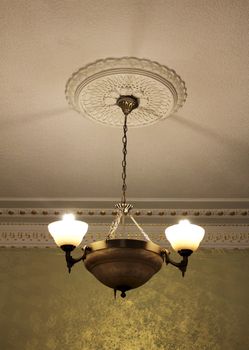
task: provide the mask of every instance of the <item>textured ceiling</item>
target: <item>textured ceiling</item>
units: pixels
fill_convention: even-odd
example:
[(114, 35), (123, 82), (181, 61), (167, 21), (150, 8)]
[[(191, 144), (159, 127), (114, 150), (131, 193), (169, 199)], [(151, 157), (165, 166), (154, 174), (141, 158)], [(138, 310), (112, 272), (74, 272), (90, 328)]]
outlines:
[(248, 112), (249, 108), (248, 89), (249, 85), (248, 72), (248, 17), (249, 1), (119, 1), (21, 1), (0, 1), (1, 23), (0, 94), (0, 172), (0, 198), (111, 198), (120, 196), (121, 148), (121, 130), (102, 126), (84, 118), (69, 108), (64, 96), (65, 83), (75, 70), (97, 59), (108, 57), (134, 56), (154, 60), (173, 68), (185, 80), (188, 91), (187, 102), (177, 114), (151, 127), (129, 130), (128, 161), (128, 196), (138, 198), (249, 198), (249, 161)]

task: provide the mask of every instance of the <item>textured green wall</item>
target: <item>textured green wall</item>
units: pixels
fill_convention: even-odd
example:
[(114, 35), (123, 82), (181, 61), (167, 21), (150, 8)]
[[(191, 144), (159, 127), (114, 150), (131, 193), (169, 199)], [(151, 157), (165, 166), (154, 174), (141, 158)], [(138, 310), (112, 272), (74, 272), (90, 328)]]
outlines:
[(89, 274), (81, 263), (74, 267), (70, 276), (66, 271), (63, 254), (58, 250), (50, 249), (0, 249), (0, 269), (0, 350), (20, 349), (24, 350), (39, 349), (106, 350), (177, 350), (220, 350), (249, 350), (249, 251), (214, 251), (199, 251), (191, 257), (188, 271), (185, 278), (181, 277), (180, 272), (171, 266), (165, 267), (144, 286), (128, 293), (127, 298), (114, 300), (112, 290), (103, 286)]

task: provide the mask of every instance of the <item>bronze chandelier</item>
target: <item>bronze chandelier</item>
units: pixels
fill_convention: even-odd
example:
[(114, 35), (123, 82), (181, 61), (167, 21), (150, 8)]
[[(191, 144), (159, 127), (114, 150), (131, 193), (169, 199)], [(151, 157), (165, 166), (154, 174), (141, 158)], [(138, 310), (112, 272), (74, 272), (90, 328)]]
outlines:
[[(68, 270), (70, 272), (72, 267), (78, 262), (83, 261), (86, 268), (89, 271), (103, 284), (113, 289), (115, 297), (117, 291), (121, 291), (121, 297), (125, 297), (127, 291), (141, 286), (146, 283), (149, 279), (161, 269), (163, 262), (167, 264), (171, 264), (178, 268), (184, 277), (188, 263), (188, 258), (198, 247), (200, 242), (204, 236), (204, 229), (199, 226), (191, 224), (186, 220), (182, 220), (179, 224), (168, 227), (165, 231), (166, 235), (172, 246), (179, 254), (183, 258), (178, 262), (173, 261), (170, 257), (170, 252), (166, 249), (152, 242), (149, 237), (144, 231), (131, 214), (133, 206), (126, 202), (126, 193), (127, 187), (126, 183), (127, 145), (127, 121), (131, 112), (139, 107), (139, 98), (132, 95), (120, 95), (116, 101), (116, 106), (120, 107), (124, 117), (122, 142), (123, 146), (122, 175), (122, 197), (121, 202), (116, 205), (117, 214), (115, 219), (112, 223), (105, 240), (94, 242), (82, 248), (83, 253), (81, 257), (76, 259), (72, 257), (71, 253), (81, 242), (87, 231), (88, 225), (85, 223), (74, 219), (72, 214), (65, 215), (63, 220), (54, 222), (48, 225), (48, 229), (58, 246), (64, 251)], [(143, 237), (143, 240), (125, 238), (119, 239), (115, 238), (115, 233), (121, 221), (124, 220), (129, 217), (139, 230)]]

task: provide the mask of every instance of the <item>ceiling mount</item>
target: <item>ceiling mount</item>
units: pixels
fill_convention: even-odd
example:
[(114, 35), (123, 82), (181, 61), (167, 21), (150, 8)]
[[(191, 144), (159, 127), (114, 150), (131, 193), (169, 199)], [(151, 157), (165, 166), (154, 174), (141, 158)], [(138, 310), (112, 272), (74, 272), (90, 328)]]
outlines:
[(125, 57), (121, 58), (110, 58), (99, 60), (84, 67), (75, 72), (68, 81), (66, 87), (66, 97), (71, 107), (84, 116), (92, 120), (105, 125), (123, 127), (123, 109), (120, 105), (124, 97), (136, 99), (138, 103), (129, 113), (128, 127), (134, 127), (151, 125), (175, 113), (184, 103), (187, 96), (185, 83), (175, 71), (165, 66), (153, 61), (131, 57)]
[(117, 104), (122, 110), (124, 114), (124, 115), (128, 115), (130, 112), (138, 107), (139, 103), (137, 98), (133, 96), (120, 96), (117, 100)]

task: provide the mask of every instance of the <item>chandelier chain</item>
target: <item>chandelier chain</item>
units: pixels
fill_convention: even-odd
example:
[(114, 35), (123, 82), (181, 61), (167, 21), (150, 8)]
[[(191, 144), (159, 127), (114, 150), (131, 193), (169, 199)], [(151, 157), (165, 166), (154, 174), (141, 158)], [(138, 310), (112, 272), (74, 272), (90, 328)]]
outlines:
[(128, 129), (127, 124), (127, 115), (129, 114), (125, 114), (124, 116), (123, 135), (122, 140), (123, 146), (123, 150), (122, 171), (122, 178), (123, 182), (122, 187), (122, 196), (121, 203), (126, 204), (126, 192), (127, 188), (126, 179), (127, 176), (126, 171), (127, 161), (126, 163), (127, 151), (127, 133)]

